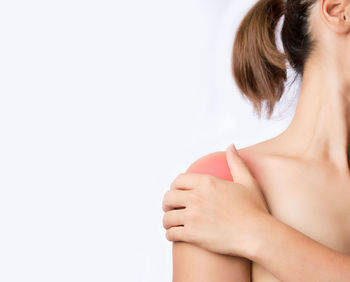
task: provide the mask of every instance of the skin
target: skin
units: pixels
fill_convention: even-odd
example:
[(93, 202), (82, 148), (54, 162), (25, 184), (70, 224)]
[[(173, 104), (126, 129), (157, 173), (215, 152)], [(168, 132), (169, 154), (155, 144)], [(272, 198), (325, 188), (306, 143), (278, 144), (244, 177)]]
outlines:
[[(164, 221), (167, 239), (173, 242), (174, 282), (214, 281), (252, 281), (256, 282), (273, 281), (350, 281), (350, 173), (349, 169), (350, 143), (350, 52), (350, 1), (332, 0), (319, 0), (313, 9), (311, 16), (311, 30), (318, 43), (315, 51), (306, 62), (304, 75), (302, 80), (296, 112), (289, 127), (277, 137), (234, 152), (227, 148), (226, 155), (234, 183), (211, 176), (196, 174), (180, 174), (173, 182), (169, 193), (164, 196)], [(252, 269), (251, 277), (247, 271), (250, 260)], [(171, 211), (177, 211), (177, 217), (170, 217)]]

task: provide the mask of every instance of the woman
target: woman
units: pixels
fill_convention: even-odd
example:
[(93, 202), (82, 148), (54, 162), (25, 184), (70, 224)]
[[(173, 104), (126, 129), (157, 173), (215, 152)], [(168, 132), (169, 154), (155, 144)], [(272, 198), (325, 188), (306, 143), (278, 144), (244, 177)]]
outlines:
[[(289, 127), (275, 138), (235, 151), (234, 146), (229, 146), (226, 152), (217, 152), (203, 157), (192, 164), (187, 171), (176, 178), (163, 198), (163, 223), (168, 241), (173, 241), (173, 278), (174, 282), (285, 281), (350, 281), (350, 173), (349, 169), (350, 129), (350, 0), (289, 0), (285, 3), (281, 0), (260, 0), (249, 11), (240, 25), (236, 35), (233, 52), (233, 73), (237, 84), (241, 90), (252, 102), (258, 113), (265, 104), (270, 117), (276, 102), (283, 95), (287, 61), (302, 78), (296, 113)], [(281, 36), (285, 55), (276, 48), (274, 31), (278, 20), (285, 15)]]

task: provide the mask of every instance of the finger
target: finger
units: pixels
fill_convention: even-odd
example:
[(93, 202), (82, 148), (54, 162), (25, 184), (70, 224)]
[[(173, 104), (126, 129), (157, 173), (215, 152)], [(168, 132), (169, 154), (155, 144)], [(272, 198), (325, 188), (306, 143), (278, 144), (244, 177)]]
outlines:
[(163, 197), (162, 206), (163, 211), (166, 212), (173, 209), (186, 207), (188, 202), (187, 192), (183, 190), (168, 190)]
[(174, 226), (176, 227), (172, 227), (166, 230), (166, 237), (168, 241), (172, 241), (176, 242), (177, 241), (181, 241), (186, 242), (187, 238), (186, 239), (185, 228), (184, 226)]
[(175, 189), (190, 190), (198, 188), (201, 182), (202, 184), (204, 179), (205, 178), (209, 176), (205, 174), (193, 173), (180, 173), (171, 184), (170, 187), (171, 190)]
[(175, 210), (171, 210), (166, 212), (163, 217), (163, 226), (165, 229), (169, 229), (171, 227), (179, 226), (184, 225), (184, 221), (185, 209), (179, 209)]
[(227, 162), (233, 179), (234, 184), (235, 182), (239, 183), (243, 185), (249, 186), (255, 184), (255, 179), (251, 173), (249, 168), (248, 167), (245, 163), (243, 159), (239, 156), (238, 152), (235, 147), (233, 143), (227, 148), (226, 153)]

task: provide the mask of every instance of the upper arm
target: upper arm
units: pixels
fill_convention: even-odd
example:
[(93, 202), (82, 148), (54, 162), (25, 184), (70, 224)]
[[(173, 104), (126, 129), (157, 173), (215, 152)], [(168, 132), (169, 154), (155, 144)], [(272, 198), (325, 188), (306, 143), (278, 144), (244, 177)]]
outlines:
[[(211, 252), (186, 242), (173, 242), (173, 282), (195, 282), (199, 281), (204, 282), (250, 282), (250, 274), (251, 262), (246, 258), (224, 255)], [(226, 157), (225, 152), (216, 152), (200, 158), (196, 161), (187, 169), (186, 173), (197, 173), (210, 174), (219, 177), (223, 179), (233, 181), (232, 177), (226, 161)]]

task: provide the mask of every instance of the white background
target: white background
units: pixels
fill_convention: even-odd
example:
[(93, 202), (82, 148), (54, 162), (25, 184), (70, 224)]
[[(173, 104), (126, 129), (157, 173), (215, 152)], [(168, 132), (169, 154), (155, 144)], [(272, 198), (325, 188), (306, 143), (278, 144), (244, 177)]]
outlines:
[(172, 272), (171, 243), (166, 240), (162, 222), (161, 200), (172, 180), (198, 158), (214, 151), (223, 151), (233, 142), (239, 148), (265, 140), (278, 134), (289, 124), (293, 111), (292, 98), (280, 104), (274, 118), (269, 121), (257, 119), (248, 101), (244, 100), (235, 85), (230, 70), (231, 49), (236, 28), (247, 10), (256, 1), (220, 0), (146, 0), (120, 1), (96, 0), (24, 1), (0, 1), (0, 281), (134, 281), (161, 282), (170, 281)]

